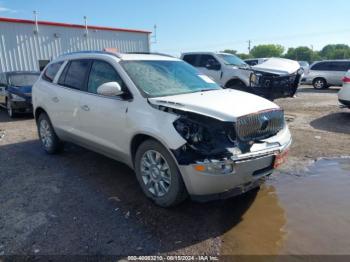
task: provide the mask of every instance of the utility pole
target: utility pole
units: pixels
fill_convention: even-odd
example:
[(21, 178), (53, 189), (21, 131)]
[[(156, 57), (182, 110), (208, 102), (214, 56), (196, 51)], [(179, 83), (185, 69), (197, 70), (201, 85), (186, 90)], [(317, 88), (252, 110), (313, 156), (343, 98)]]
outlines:
[(248, 40), (248, 52), (250, 55), (251, 49), (251, 40)]
[(154, 28), (154, 30), (152, 35), (151, 36), (152, 41), (151, 42), (152, 44), (156, 44), (157, 42), (157, 26), (155, 23)]

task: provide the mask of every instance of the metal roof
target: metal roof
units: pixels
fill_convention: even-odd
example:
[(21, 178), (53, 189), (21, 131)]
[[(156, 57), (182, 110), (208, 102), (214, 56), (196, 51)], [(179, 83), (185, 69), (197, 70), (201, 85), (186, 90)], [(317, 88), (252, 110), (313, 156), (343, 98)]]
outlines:
[[(141, 33), (150, 34), (151, 32), (150, 31), (131, 29), (119, 28), (109, 27), (97, 26), (93, 26), (87, 25), (88, 29), (98, 30), (102, 30), (117, 31), (122, 32)], [(58, 22), (42, 21), (38, 21), (38, 25), (52, 26), (61, 27), (76, 28), (80, 28), (85, 29), (85, 25), (75, 24), (71, 24)], [(33, 20), (19, 19), (10, 18), (0, 17), (0, 22), (16, 23), (31, 24), (35, 25), (35, 21)]]

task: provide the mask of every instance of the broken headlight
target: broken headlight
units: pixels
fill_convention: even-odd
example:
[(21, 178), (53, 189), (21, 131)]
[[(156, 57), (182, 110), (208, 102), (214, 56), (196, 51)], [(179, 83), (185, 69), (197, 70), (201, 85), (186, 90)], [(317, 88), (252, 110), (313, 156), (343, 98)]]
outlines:
[(181, 117), (174, 122), (174, 126), (178, 133), (187, 141), (189, 145), (196, 147), (200, 145), (204, 145), (205, 144), (209, 146), (209, 145), (212, 140), (210, 133), (208, 132), (206, 127), (202, 124), (198, 122), (189, 119), (187, 118)]
[(259, 86), (259, 85), (261, 74), (256, 73), (252, 72), (250, 76), (250, 86)]

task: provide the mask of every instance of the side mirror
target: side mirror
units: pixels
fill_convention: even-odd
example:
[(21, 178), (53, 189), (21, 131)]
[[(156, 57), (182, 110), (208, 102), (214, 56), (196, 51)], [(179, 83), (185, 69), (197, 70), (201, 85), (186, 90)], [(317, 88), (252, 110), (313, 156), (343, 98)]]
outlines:
[(97, 88), (97, 94), (107, 96), (118, 96), (122, 94), (123, 94), (123, 92), (121, 86), (116, 82), (108, 82), (101, 85)]

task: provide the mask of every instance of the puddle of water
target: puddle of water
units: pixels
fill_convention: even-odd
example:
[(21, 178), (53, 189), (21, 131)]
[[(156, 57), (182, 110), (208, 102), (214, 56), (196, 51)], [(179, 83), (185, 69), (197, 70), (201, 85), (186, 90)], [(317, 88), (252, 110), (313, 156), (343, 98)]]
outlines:
[(223, 236), (222, 254), (266, 254), (270, 255), (281, 254), (350, 254), (350, 159), (325, 159), (318, 161), (303, 174), (297, 176), (293, 174), (279, 174), (265, 185), (261, 189), (252, 205), (242, 217), (242, 221)]

